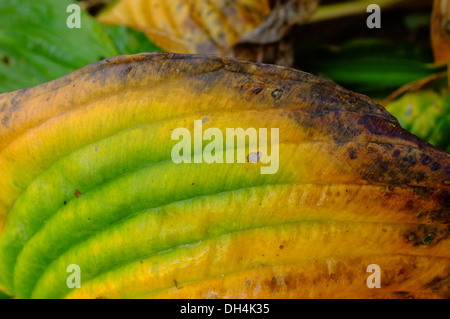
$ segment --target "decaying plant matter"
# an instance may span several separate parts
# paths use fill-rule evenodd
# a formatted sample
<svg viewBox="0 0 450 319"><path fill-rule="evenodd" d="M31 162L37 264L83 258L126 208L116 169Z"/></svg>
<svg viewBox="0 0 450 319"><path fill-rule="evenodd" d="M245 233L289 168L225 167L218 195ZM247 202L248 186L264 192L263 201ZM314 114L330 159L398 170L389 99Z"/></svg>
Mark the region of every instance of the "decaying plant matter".
<svg viewBox="0 0 450 319"><path fill-rule="evenodd" d="M319 0L246 0L224 1L220 0L208 1L178 0L174 1L128 0L121 0L111 6L99 15L99 20L106 24L125 25L144 32L156 45L169 52L199 54L215 54L243 58L253 61L275 63L280 65L293 66L293 57L292 39L288 34L294 25L307 21L317 8Z"/></svg>

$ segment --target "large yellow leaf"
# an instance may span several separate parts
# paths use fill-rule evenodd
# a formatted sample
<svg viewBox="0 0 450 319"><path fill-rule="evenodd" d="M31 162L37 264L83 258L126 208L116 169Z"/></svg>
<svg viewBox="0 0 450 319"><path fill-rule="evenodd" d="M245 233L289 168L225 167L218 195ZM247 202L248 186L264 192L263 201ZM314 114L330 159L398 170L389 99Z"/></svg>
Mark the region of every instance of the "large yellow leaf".
<svg viewBox="0 0 450 319"><path fill-rule="evenodd" d="M448 298L450 266L450 156L401 128L397 120L382 107L368 98L306 73L287 68L209 56L160 53L115 57L88 66L57 80L27 89L0 95L0 218L2 222L0 242L0 286L3 291L20 298L169 298L238 297L267 298ZM184 127L194 136L200 121L204 132L211 127L225 133L230 128L267 128L270 133L268 149L258 148L258 157L245 145L245 162L174 163L171 150L180 142L172 139L173 130ZM81 289L70 289L67 285L67 266L78 264L82 272ZM366 283L368 265L379 265L381 272L381 288L369 288ZM277 170L271 174L261 174L269 154L278 156ZM225 152L237 148L224 140ZM272 131L279 128L278 142ZM212 141L204 139L205 150Z"/></svg>

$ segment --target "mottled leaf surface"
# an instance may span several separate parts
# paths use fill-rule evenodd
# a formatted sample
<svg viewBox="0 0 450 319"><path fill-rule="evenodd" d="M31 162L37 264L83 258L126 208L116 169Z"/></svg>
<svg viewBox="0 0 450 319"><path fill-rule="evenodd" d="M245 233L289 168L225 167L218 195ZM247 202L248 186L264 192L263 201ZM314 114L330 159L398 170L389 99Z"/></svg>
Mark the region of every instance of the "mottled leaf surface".
<svg viewBox="0 0 450 319"><path fill-rule="evenodd" d="M141 297L308 298L423 298L448 298L450 262L449 220L450 192L450 155L430 145L402 128L397 120L381 106L366 97L309 74L287 68L209 56L160 53L113 57L85 67L59 79L31 88L0 95L0 221L0 287L8 294L23 298L137 298ZM279 128L279 140L261 153L261 161L254 163L173 163L170 152L177 142L171 139L172 130L182 127L193 133L195 120L203 120L203 129L216 128L223 132L228 128ZM76 263L84 275L81 289L67 289L67 266ZM370 289L366 287L367 267L372 263L381 267L382 289ZM279 167L275 174L261 174L264 160L277 146L279 150Z"/></svg>

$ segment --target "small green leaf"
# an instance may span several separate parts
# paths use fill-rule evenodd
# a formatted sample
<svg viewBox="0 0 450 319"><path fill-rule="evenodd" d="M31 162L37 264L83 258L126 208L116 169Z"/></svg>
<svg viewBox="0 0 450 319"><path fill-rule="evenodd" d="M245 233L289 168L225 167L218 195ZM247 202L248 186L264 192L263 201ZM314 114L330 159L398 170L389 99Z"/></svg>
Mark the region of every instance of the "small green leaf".
<svg viewBox="0 0 450 319"><path fill-rule="evenodd" d="M162 50L150 41L143 33L124 26L104 26L106 31L112 40L120 55L128 54L132 54L146 52L161 52Z"/></svg>
<svg viewBox="0 0 450 319"><path fill-rule="evenodd" d="M339 46L312 46L301 43L296 48L298 59L298 68L311 73L321 75L351 90L368 95L372 98L381 100L400 87L406 84L442 71L446 68L437 68L431 63L433 59L431 51L417 44L403 41L396 42L374 38L367 38L348 41Z"/></svg>
<svg viewBox="0 0 450 319"><path fill-rule="evenodd" d="M21 89L58 78L86 65L115 55L159 51L161 51L141 34L123 27L108 27L104 26L86 12L81 9L81 28L68 28L67 19L73 12L67 12L68 5L78 3L71 0L0 0L0 93Z"/></svg>
<svg viewBox="0 0 450 319"><path fill-rule="evenodd" d="M386 109L398 119L402 127L406 129L437 147L450 152L450 93L446 88L439 91L428 89L420 91L406 94L387 105Z"/></svg>

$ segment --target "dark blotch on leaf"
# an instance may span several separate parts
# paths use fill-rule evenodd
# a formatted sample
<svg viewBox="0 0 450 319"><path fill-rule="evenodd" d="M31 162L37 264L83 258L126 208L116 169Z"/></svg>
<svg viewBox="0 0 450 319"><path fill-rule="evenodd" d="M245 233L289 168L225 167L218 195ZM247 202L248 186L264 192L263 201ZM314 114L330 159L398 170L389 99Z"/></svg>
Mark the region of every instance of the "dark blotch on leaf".
<svg viewBox="0 0 450 319"><path fill-rule="evenodd" d="M442 277L436 276L428 283L424 285L424 288L428 289L435 290L442 288L442 285L448 280L448 276L444 276Z"/></svg>
<svg viewBox="0 0 450 319"><path fill-rule="evenodd" d="M421 164L424 165L428 165L432 160L432 158L427 155L425 155L422 159Z"/></svg>
<svg viewBox="0 0 450 319"><path fill-rule="evenodd" d="M357 159L356 151L355 149L351 147L351 148L348 149L348 151L350 159Z"/></svg>
<svg viewBox="0 0 450 319"><path fill-rule="evenodd" d="M429 233L423 238L422 243L426 245L427 245L434 239L435 235L434 233Z"/></svg>
<svg viewBox="0 0 450 319"><path fill-rule="evenodd" d="M276 90L272 91L271 96L276 100L280 99L282 95L283 91L280 89L274 89Z"/></svg>
<svg viewBox="0 0 450 319"><path fill-rule="evenodd" d="M1 60L4 65L9 66L10 64L10 60L8 56L4 55Z"/></svg>
<svg viewBox="0 0 450 319"><path fill-rule="evenodd" d="M441 167L439 163L435 162L434 162L430 165L430 169L431 171L435 171L437 170Z"/></svg>
<svg viewBox="0 0 450 319"><path fill-rule="evenodd" d="M251 93L255 95L259 94L263 89L263 87L261 86L257 86L251 89Z"/></svg>
<svg viewBox="0 0 450 319"><path fill-rule="evenodd" d="M131 70L134 68L132 66L128 66L123 72L125 73L123 74L124 76L131 72Z"/></svg>
<svg viewBox="0 0 450 319"><path fill-rule="evenodd" d="M398 157L400 155L400 151L398 150L394 150L392 154L393 157Z"/></svg>
<svg viewBox="0 0 450 319"><path fill-rule="evenodd" d="M377 115L369 114L364 114L358 122L359 125L363 125L370 133L377 135L385 136L393 138L397 138L412 142L416 144L420 147L424 147L429 145L428 143L422 140L394 123L390 122L384 118Z"/></svg>
<svg viewBox="0 0 450 319"><path fill-rule="evenodd" d="M177 281L175 279L173 280L176 288L179 289L183 288L184 287L178 286L178 285Z"/></svg>
<svg viewBox="0 0 450 319"><path fill-rule="evenodd" d="M414 208L414 202L411 200L409 200L405 205L405 209L408 210L410 210Z"/></svg>
<svg viewBox="0 0 450 319"><path fill-rule="evenodd" d="M446 173L450 174L450 165L447 165L444 170L445 170Z"/></svg>
<svg viewBox="0 0 450 319"><path fill-rule="evenodd" d="M413 156L411 155L409 155L402 158L403 161L408 163L412 166L413 166L417 163L416 162Z"/></svg>
<svg viewBox="0 0 450 319"><path fill-rule="evenodd" d="M426 175L424 172L417 172L416 177L415 175L415 180L419 183L423 181L424 179L425 181Z"/></svg>

